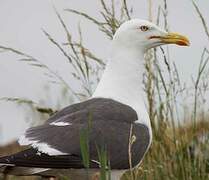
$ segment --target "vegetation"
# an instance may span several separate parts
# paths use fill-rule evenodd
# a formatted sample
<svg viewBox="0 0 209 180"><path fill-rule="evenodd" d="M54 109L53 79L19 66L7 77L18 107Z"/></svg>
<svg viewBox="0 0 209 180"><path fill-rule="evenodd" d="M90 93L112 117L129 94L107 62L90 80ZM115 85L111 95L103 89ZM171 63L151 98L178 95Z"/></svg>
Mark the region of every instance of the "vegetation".
<svg viewBox="0 0 209 180"><path fill-rule="evenodd" d="M209 50L205 47L202 51L196 77L192 78L193 87L188 87L183 83L179 77L177 66L169 59L169 47L161 47L147 52L145 65L146 71L144 82L144 88L147 95L147 105L152 125L153 133L153 142L141 165L133 170L130 163L131 172L127 172L122 179L141 180L160 180L165 179L180 180L204 180L209 179L209 125L208 116L204 110L205 96L208 91L209 85L208 77L209 73L208 63L209 59ZM82 34L80 26L78 30L81 38L76 42L73 38L60 14L55 10L62 27L65 31L66 39L66 43L62 44L53 38L50 34L43 30L43 32L48 38L68 60L74 70L72 73L74 77L82 86L82 92L78 93L73 90L60 75L39 60L25 53L9 47L0 46L2 50L17 54L23 57L19 60L25 62L32 66L44 69L44 73L51 78L54 83L60 84L60 87L66 89L69 95L75 99L85 99L91 95L93 87L97 82L99 75L103 70L105 66L105 61L100 58L83 45ZM100 31L104 33L105 37L112 39L114 33L121 23L131 18L132 14L132 8L128 5L126 0L121 0L121 4L117 4L113 1L100 0L102 8L101 15L103 20L99 20L95 17L92 17L85 13L72 9L65 9L64 11L80 16L96 25ZM6 97L1 99L20 103L28 104L41 113L52 113L57 111L49 107L43 107L32 101L19 98ZM163 21L164 29L168 30L168 4L167 0L163 0L163 4L158 9L158 15L155 21L156 25ZM88 150L88 135L85 131L81 133L81 146L83 150L82 155L87 168L89 163ZM191 1L197 14L201 21L206 35L209 41L208 27L203 15L195 2ZM181 107L178 103L178 98L185 98L189 98L192 107L188 113L184 103ZM102 162L108 162L104 149L98 151ZM149 6L148 12L150 20L153 20L152 13L152 0L148 0ZM107 177L104 174L105 163L101 163L103 168L101 169L102 177ZM186 123L182 122L186 119Z"/></svg>

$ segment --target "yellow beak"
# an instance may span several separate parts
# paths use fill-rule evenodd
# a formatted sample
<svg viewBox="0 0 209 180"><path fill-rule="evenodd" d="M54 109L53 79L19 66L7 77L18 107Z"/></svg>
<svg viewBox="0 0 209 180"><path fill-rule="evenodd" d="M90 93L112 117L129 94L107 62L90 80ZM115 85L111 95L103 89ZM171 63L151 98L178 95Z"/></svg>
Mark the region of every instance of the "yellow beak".
<svg viewBox="0 0 209 180"><path fill-rule="evenodd" d="M162 43L169 44L176 44L182 46L189 46L190 44L189 39L186 37L177 33L168 33L164 36L151 36L150 39L156 38L161 40Z"/></svg>

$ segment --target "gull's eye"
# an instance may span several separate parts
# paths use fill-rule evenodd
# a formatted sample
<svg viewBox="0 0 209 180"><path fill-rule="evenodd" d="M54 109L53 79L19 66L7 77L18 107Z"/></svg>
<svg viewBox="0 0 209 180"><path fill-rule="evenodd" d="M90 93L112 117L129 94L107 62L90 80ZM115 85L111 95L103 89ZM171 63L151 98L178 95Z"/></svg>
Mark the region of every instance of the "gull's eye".
<svg viewBox="0 0 209 180"><path fill-rule="evenodd" d="M140 30L144 32L150 29L149 28L149 27L144 25L142 26L140 26Z"/></svg>

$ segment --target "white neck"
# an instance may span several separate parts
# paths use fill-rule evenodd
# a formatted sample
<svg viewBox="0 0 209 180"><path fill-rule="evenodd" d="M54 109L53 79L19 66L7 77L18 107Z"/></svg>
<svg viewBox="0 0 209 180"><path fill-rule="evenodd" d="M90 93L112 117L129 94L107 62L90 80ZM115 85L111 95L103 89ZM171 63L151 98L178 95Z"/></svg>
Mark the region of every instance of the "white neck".
<svg viewBox="0 0 209 180"><path fill-rule="evenodd" d="M137 112L138 118L137 122L144 124L151 130L149 116L147 112L145 102L146 98L144 94L143 87L144 62L144 52L138 49L128 48L123 48L114 48L114 53L111 59L108 63L99 84L94 93L92 97L99 97L110 98L130 106Z"/></svg>

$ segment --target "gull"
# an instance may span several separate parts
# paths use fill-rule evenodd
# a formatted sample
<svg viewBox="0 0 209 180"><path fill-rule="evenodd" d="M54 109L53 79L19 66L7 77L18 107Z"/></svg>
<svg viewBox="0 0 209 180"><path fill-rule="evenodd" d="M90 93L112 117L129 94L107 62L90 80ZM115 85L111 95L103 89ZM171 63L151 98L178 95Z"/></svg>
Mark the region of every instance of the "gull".
<svg viewBox="0 0 209 180"><path fill-rule="evenodd" d="M169 33L149 21L138 19L132 19L124 23L119 27L114 35L112 42L112 53L104 71L103 75L93 95L87 100L64 108L52 116L42 125L30 128L25 131L24 135L20 137L19 144L23 146L28 146L26 150L0 158L0 171L5 174L24 175L33 175L56 176L54 173L56 169L60 173L68 172L72 180L81 179L86 176L81 147L81 135L83 131L88 132L88 145L89 163L88 174L90 178L94 178L101 166L98 153L98 149L105 149L111 169L111 180L120 179L123 173L132 166L137 167L141 162L149 148L152 140L152 133L150 119L146 107L146 98L143 91L144 58L145 53L150 49L159 46L167 44L176 44L182 46L189 46L189 40L184 36L177 33Z"/></svg>

